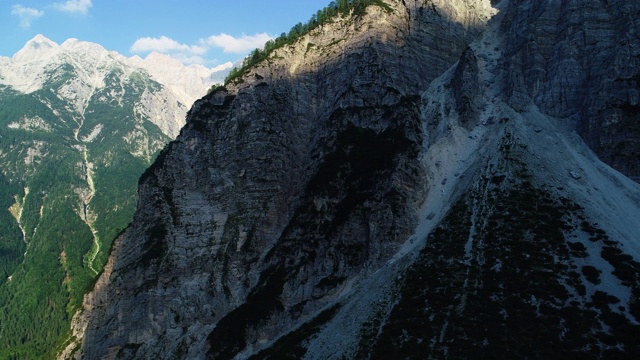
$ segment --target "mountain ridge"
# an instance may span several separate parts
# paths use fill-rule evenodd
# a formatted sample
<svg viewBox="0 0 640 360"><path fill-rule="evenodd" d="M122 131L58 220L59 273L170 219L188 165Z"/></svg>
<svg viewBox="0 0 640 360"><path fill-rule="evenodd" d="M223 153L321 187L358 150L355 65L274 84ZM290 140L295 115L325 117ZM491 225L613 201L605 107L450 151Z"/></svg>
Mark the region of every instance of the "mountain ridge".
<svg viewBox="0 0 640 360"><path fill-rule="evenodd" d="M415 129L402 120L397 130L390 130L382 138L375 134L388 127L393 128L393 121L385 120L383 116L386 112L413 114L417 112L416 98L411 96L422 83L424 87L441 71L445 70L458 58L454 53L463 51L469 38L479 33L478 29L466 29L461 25L433 12L418 10L418 4L412 12L405 11L405 5L393 1L396 11L393 15L375 7L370 7L370 12L362 19L368 19L366 23L392 23L395 28L386 35L388 40L380 41L375 27L368 27L348 17L335 19L335 23L320 30L320 36L326 44L314 39L318 49L322 46L330 53L338 55L338 61L331 62L332 56L323 56L321 51L308 51L307 39L275 52L272 66L257 67L245 75L243 83L227 85L228 90L215 92L195 104L191 112L194 116L182 133L194 133L193 146L198 143L220 143L217 156L200 154L197 158L177 154L192 147L177 141L167 148L167 157L188 161L184 168L201 169L211 167L211 177L201 170L178 179L155 166L167 162L164 156L141 181L141 194L146 193L141 203L169 201L166 206L146 211L147 215L158 219L158 228L146 228L128 229L141 234L163 234L169 229L160 224L167 222L195 223L189 226L199 230L192 235L194 243L185 244L195 258L188 260L177 254L175 269L177 277L190 276L192 271L182 270L191 260L212 262L197 246L199 236L213 236L216 242L235 234L241 234L233 248L241 249L246 244L256 249L255 256L261 257L259 247L272 243L287 223L294 214L295 207L289 208L288 198L303 207L312 206L315 200L308 199L292 200L304 193L304 185L296 184L290 175L290 169L297 169L303 178L310 176L322 163L327 151L332 152L330 144L336 141L346 141L351 136L361 137L362 144L366 144L369 139L380 145L389 146L396 137L415 136ZM228 280L221 280L213 291L239 300L250 292L245 287L246 281L256 282L259 274L242 274L233 269ZM434 67L424 75L412 67L406 72L386 72L382 65L389 64L394 70L403 65L413 66L418 63L413 61L402 64L396 61L398 51L414 59L424 56L434 58ZM337 102L343 110L344 115L338 110L333 117L337 123L327 126L336 127L345 133L338 138L329 134L326 150L318 147L317 159L307 152L312 150L323 136L325 119L331 117L332 108ZM433 40L442 38L441 27L451 29L451 36L445 43L450 52L422 54L405 43L405 34L413 33L412 43L419 44L423 42L437 48L445 46ZM223 122L219 131L207 120L198 120L204 114L228 114L232 116L242 116L248 112L258 115L258 121L239 120L238 126L227 128L231 123ZM195 357L203 356L203 330L212 325L204 325L202 316L191 328L193 340L185 336L185 346ZM246 190L257 195L247 198L248 204L243 205L242 197L233 196L222 199L223 203L216 205L207 205L207 199L218 191L222 193L240 191L232 189L238 181L250 187ZM141 255L146 251L129 251L118 267L134 269L137 252L153 265L162 257L162 250L153 257ZM156 181L180 183L177 194L156 192ZM102 295L89 295L86 306L96 312L104 310ZM358 121L357 113L361 111L373 114L380 118L379 123L368 124ZM394 187L403 187L402 180L412 182L411 176L401 175L405 171L400 169L397 180L383 180ZM392 76L391 80L382 80L388 87L381 86L368 79L369 73ZM203 274L192 280L185 280L185 286L206 286L207 275ZM269 116L260 115L263 110L242 107L239 99L254 100ZM144 335L148 342L143 347L154 353L158 351L173 352L176 348L164 349L153 345L148 335ZM189 210L184 213L174 213L170 210L187 199L193 199L193 204L184 204ZM318 206L325 201L331 210L334 206L334 199L321 199L329 194L318 193ZM260 170L260 163L279 164L267 175ZM397 231L408 232L408 224L416 220L402 219ZM247 206L255 209L240 218L233 213ZM109 275L106 271L96 285L96 289L104 287ZM208 219L202 225L193 213L197 209ZM351 130L341 119L345 114L356 126ZM214 193L198 195L198 187L214 189ZM161 237L148 242L151 251L154 243L163 248ZM354 174L348 181L366 181L365 177ZM208 227L227 230L206 235ZM394 245L374 257L387 257ZM233 262L241 266L242 256L233 255ZM383 166L390 166L395 156L390 154ZM329 79L344 76L349 81L333 82ZM420 16L432 19L431 23L415 21ZM388 211L383 204L376 216L380 217ZM253 225L264 221L266 226L252 230ZM401 79L416 70L410 82ZM240 143L226 143L241 134ZM488 16L472 14L473 18L488 20ZM327 95L310 99L318 90ZM361 171L377 173L376 167L369 169L365 167ZM211 165L195 164L210 158ZM469 15L451 12L451 18ZM221 276L229 270L220 269L215 277ZM86 357L102 356L88 351ZM297 95L311 101L296 101ZM400 198L407 196L407 190L401 190ZM120 246L114 245L114 254L118 254ZM212 268L220 268L224 264L211 264ZM388 170L381 169L383 176L389 176ZM348 166L354 159L344 163L339 166ZM304 145L297 145L293 139L298 139ZM190 290L182 289L185 294L194 293ZM188 319L191 315L183 315L179 319ZM255 153L266 154L255 159ZM354 198L356 207L362 201ZM305 56L317 58L315 63ZM306 68L320 70L316 74ZM379 99L384 99L380 106L376 105ZM267 209L263 209L262 201L267 203ZM198 179L199 185L192 184L194 179ZM306 164L307 160L313 165L310 169ZM383 33L392 26L381 28ZM335 170L328 166L329 175ZM198 134L201 130L212 134ZM220 212L215 208L229 208ZM229 285L221 285L226 281L231 281ZM108 332L108 328L102 328L101 332ZM385 226L385 233L392 230ZM313 311L314 305L305 311ZM368 225L356 224L357 228ZM486 2L470 1L478 4ZM362 61L363 57L372 61ZM344 204L349 209L348 200ZM83 319L77 324L85 324ZM132 286L131 291L138 293ZM406 171L411 171L412 164Z"/></svg>
<svg viewBox="0 0 640 360"><path fill-rule="evenodd" d="M593 54L572 42L565 25L571 23L577 34L598 35L608 45L613 36L593 13L561 12L567 3L554 1L388 1L391 13L370 6L362 18L344 16L282 48L244 73L242 78L196 101L180 136L170 144L140 179L140 202L131 226L116 239L108 263L72 324L74 339L59 358L211 358L220 359L437 357L450 358L583 356L589 358L640 355L636 339L640 332L640 223L640 185L597 158L607 154L587 146L590 137L578 133L584 102L636 124L632 117L596 93L585 99L559 96L582 80L565 76L563 64L573 71L598 73L592 62L574 63L575 49L587 59ZM604 7L608 16L619 10L634 14L638 4L606 4L594 0L585 5L590 10ZM633 95L634 83L626 82L607 95ZM605 88L616 80L601 76L590 86ZM538 28L540 44L526 34ZM563 105L565 113L554 113L553 104ZM544 76L522 75L535 69ZM553 94L538 91L548 85ZM550 48L557 57L549 61Z"/></svg>
<svg viewBox="0 0 640 360"><path fill-rule="evenodd" d="M30 40L11 58L3 57L4 65L0 73L0 83L10 86L21 92L30 93L41 88L43 79L41 72L43 61L58 58L62 61L79 60L91 55L87 60L87 64L96 64L106 66L116 66L123 63L126 67L144 69L156 80L170 87L184 104L191 104L219 80L212 80L224 75L230 64L210 69L203 66L192 65L186 66L169 56L153 52L143 59L137 56L128 58L116 52L107 50L99 44L83 41L74 38L65 40L60 46L40 33ZM98 69L90 69L82 64L78 63L87 77L83 79L97 88L103 85L100 78L105 75ZM14 76L12 72L19 72L20 76ZM36 67L29 67L34 63Z"/></svg>

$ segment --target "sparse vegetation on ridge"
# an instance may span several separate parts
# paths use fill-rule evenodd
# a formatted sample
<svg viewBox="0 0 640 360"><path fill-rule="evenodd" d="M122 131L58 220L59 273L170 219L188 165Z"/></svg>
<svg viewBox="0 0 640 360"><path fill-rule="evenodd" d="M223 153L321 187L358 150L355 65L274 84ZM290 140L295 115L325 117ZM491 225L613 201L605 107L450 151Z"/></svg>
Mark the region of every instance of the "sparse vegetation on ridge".
<svg viewBox="0 0 640 360"><path fill-rule="evenodd" d="M315 29L331 22L337 16L346 16L350 14L355 17L364 16L367 7L372 5L381 7L389 13L394 12L392 8L382 0L340 0L333 1L326 7L320 10L315 14L304 24L300 22L292 27L288 33L283 33L275 39L267 41L263 49L255 49L245 58L240 68L234 67L224 81L225 85L238 80L246 73L249 68L266 59L275 50L287 45L291 45L301 37ZM213 86L210 92L218 89Z"/></svg>

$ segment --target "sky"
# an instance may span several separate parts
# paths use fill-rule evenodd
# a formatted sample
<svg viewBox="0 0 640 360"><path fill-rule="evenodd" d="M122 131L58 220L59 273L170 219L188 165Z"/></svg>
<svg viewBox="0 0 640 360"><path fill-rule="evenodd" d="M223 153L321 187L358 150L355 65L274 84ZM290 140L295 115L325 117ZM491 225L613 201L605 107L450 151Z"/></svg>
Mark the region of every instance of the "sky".
<svg viewBox="0 0 640 360"><path fill-rule="evenodd" d="M186 64L201 64L211 68L229 62L237 62L252 50L263 45L268 40L290 30L296 23L308 21L318 10L327 6L331 0L90 0L0 0L0 56L11 57L37 34L41 34L59 44L70 38L97 43L111 51L116 51L126 56L138 55L144 58L151 50L169 55Z"/></svg>

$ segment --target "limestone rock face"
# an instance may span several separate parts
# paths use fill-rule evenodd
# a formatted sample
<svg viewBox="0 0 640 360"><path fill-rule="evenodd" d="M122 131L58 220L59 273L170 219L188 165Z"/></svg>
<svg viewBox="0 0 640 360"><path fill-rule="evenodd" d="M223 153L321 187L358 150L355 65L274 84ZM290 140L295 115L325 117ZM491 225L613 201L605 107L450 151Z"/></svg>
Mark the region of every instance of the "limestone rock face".
<svg viewBox="0 0 640 360"><path fill-rule="evenodd" d="M555 63L546 55L581 50L539 28L559 18L565 3L462 1L385 1L394 11L371 5L363 17L343 16L275 52L228 87L206 96L194 104L178 139L170 144L140 179L140 201L133 223L115 242L109 262L73 324L78 344L71 344L61 358L237 358L356 358L512 356L527 357L544 348L547 356L579 353L597 357L639 353L635 338L638 333L640 282L640 223L640 186L602 163L574 131L584 129L579 121L570 122L581 107L569 100L539 89L569 92L573 74L548 76ZM526 40L531 29L541 32L539 50ZM581 101L591 103L600 97L586 93ZM589 86L602 86L608 82L600 78ZM578 28L590 22L576 21Z"/></svg>
<svg viewBox="0 0 640 360"><path fill-rule="evenodd" d="M602 160L636 181L640 181L640 111L638 107L640 63L640 48L638 41L640 30L640 21L637 16L640 6L637 2L613 1L522 1L510 3L508 14L501 28L506 38L505 48L510 51L504 65L508 77L506 86L511 94L511 104L517 107L524 107L532 100L544 113L576 123L579 132L585 141L598 155Z"/></svg>
<svg viewBox="0 0 640 360"><path fill-rule="evenodd" d="M480 32L492 9L482 1L469 1L484 8L476 13L428 2L392 3L393 14L373 5L362 18L343 17L310 33L293 46L282 48L244 77L243 82L201 99L194 105L179 139L170 145L140 181L140 208L130 229L117 241L112 254L113 270L104 272L93 293L86 299L89 318L83 350L87 358L103 356L104 350L153 356L183 351L195 359L212 349L211 356L227 356L245 349L258 348L290 327L299 317L313 313L362 276L369 274L390 258L416 225L415 210L425 191L418 181L422 170L414 160L420 150L419 94L431 81L455 62L463 50ZM236 341L216 355L220 344L227 343L228 330ZM258 320L263 324L245 334L243 329ZM233 328L225 330L221 325L214 331L217 321ZM175 342L162 341L164 337L175 338Z"/></svg>

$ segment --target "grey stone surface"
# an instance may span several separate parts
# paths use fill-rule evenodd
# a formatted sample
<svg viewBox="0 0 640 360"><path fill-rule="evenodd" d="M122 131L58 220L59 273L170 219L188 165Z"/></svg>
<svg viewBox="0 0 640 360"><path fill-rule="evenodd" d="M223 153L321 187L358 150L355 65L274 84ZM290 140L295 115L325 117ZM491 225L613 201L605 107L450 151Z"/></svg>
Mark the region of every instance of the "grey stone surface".
<svg viewBox="0 0 640 360"><path fill-rule="evenodd" d="M503 62L507 80L506 89L510 96L512 106L522 108L532 101L546 114L565 119L569 122L577 122L577 129L585 141L598 155L602 160L636 181L640 181L640 109L638 105L638 93L640 69L640 3L633 1L543 1L531 0L508 3L502 28L508 53Z"/></svg>
<svg viewBox="0 0 640 360"><path fill-rule="evenodd" d="M527 356L544 347L545 355L581 353L595 357L639 353L634 339L640 317L634 295L640 294L638 238L640 186L603 165L574 133L578 128L588 145L593 140L584 128L590 105L610 109L603 98L632 91L631 81L614 94L593 93L615 82L589 75L603 71L602 63L582 60L596 52L570 37L571 31L589 26L621 29L629 17L614 18L577 10L574 2L547 1L493 2L502 12L486 24L493 11L488 1L404 1L387 1L395 10L391 15L376 6L361 19L341 19L276 52L271 60L252 68L240 82L200 100L193 106L184 129L140 180L140 204L131 227L117 240L106 268L73 324L80 343L76 357L163 358L282 358L389 358L395 356L455 357L462 354ZM568 169L580 169L580 178L563 185ZM586 10L600 11L605 2L587 1ZM604 37L609 47L627 46ZM606 152L595 150L606 161Z"/></svg>
<svg viewBox="0 0 640 360"><path fill-rule="evenodd" d="M418 180L422 170L415 160L420 147L419 95L431 81L454 63L468 44L477 36L490 15L487 11L467 11L462 5L486 6L480 1L462 1L454 7L446 2L387 1L395 8L391 15L379 7L370 7L367 15L360 19L342 18L275 52L270 60L256 66L238 82L195 103L180 134L141 179L139 208L130 228L115 243L110 261L92 293L86 297L85 313L75 323L85 334L81 355L87 358L112 356L157 358L161 354L185 353L188 358L203 358L209 347L227 346L219 356L264 344L286 331L299 317L311 314L335 298L346 284L377 269L394 254L418 221L410 204L421 201L424 192ZM241 332L230 340L213 330L222 319L231 319L227 332Z"/></svg>

